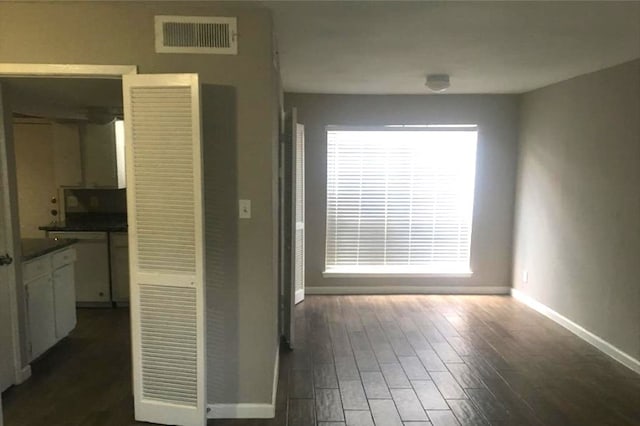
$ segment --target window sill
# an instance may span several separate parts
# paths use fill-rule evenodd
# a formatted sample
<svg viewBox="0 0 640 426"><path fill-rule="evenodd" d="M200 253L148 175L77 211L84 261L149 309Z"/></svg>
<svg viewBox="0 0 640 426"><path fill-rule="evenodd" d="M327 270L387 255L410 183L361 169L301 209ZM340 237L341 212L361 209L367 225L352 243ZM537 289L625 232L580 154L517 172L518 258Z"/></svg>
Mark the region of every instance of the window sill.
<svg viewBox="0 0 640 426"><path fill-rule="evenodd" d="M324 271L322 274L324 278L404 278L468 278L473 276L473 272L469 270L468 271L436 272L378 272L350 271L344 270L342 271Z"/></svg>

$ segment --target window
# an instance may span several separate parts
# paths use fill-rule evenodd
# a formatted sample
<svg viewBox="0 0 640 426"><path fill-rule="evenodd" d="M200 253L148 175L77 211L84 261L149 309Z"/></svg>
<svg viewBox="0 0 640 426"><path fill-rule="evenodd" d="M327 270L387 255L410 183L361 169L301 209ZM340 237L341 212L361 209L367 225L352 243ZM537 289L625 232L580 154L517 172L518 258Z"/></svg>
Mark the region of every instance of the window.
<svg viewBox="0 0 640 426"><path fill-rule="evenodd" d="M338 273L395 274L411 273L422 274L470 274L470 247L476 159L477 130L476 126L388 126L383 128L328 128L326 263L326 274Z"/></svg>

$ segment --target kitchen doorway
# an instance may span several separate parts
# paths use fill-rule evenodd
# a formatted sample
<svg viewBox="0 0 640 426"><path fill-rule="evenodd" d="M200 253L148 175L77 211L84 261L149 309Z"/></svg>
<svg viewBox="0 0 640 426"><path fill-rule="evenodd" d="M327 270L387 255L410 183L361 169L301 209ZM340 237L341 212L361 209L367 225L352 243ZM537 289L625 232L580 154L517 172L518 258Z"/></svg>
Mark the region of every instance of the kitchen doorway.
<svg viewBox="0 0 640 426"><path fill-rule="evenodd" d="M45 226L60 222L60 188L68 185L56 185L57 181L84 175L71 167L69 161L81 160L82 150L74 152L64 145L54 153L52 148L47 152L38 149L17 153L15 142L16 137L29 141L31 148L42 146L44 130L55 122L58 139L69 141L69 128L82 121L81 111L77 107L82 98L92 94L79 87L75 91L76 100L65 96L71 82L87 87L94 81L108 82L122 98L122 76L137 73L136 66L85 66L18 64L0 64L0 110L3 120L0 129L0 152L3 156L2 177L3 217L2 250L7 264L0 272L1 301L8 304L6 309L2 305L0 323L0 350L3 363L3 371L0 392L11 386L20 384L30 378L32 361L48 356L47 351L56 352L53 346L76 327L76 307L73 264L77 259L72 245L47 237L46 232L31 224L28 231L21 229L18 186L17 156L41 175L40 162L52 161L56 158L68 161L50 175L39 176L35 179L26 179L25 221ZM86 109L85 122L104 120L100 109ZM39 207L32 205L28 199L36 199L47 193ZM95 154L94 163L104 162L104 157ZM4 405L5 414L11 411L5 398ZM11 102L9 93L18 93ZM52 186L55 190L47 192Z"/></svg>
<svg viewBox="0 0 640 426"><path fill-rule="evenodd" d="M132 245L131 255L127 256L131 270L131 309L128 345L121 345L118 354L123 354L133 368L124 384L133 383L133 399L128 392L118 392L116 400L109 398L109 386L92 386L103 390L96 399L83 394L77 396L98 405L84 414L101 416L104 412L103 402L133 402L137 420L167 424L205 425L207 416L206 381L206 323L204 289L204 229L200 86L198 74L136 75L135 67L116 67L47 65L44 72L35 65L23 65L37 72L16 72L20 65L0 65L0 79L15 77L36 79L51 76L51 71L69 84L85 84L88 79L122 79L122 87L110 93L122 93L123 116L127 116L122 134L126 134L127 182L132 189L125 203L132 230L127 239ZM21 363L26 364L43 355L73 329L76 322L73 279L80 269L71 267L79 258L73 245L78 239L46 238L27 259L23 254L31 251L24 242L12 246L18 260L16 280L25 284L18 301L27 305L16 321L27 324L27 332L21 334ZM109 149L90 155L97 147L81 145L81 187L69 194L63 187L62 197L51 197L53 226L38 226L50 238L60 231L95 232L94 238L80 239L86 243L101 243L98 233L106 233L108 261L111 262L111 220L104 224L105 229L86 229L87 222L69 215L83 213L83 220L97 206L120 204L108 196L106 203L94 192L87 197L86 190L120 190L120 175L117 171L102 177L113 178L107 186L90 179L85 163L103 165L113 152L111 164L118 166L125 155L118 155L118 131L118 111L111 110L111 105L81 105L86 122L80 131L81 136L92 135L93 145L109 145ZM110 377L109 371L127 372L116 364L116 370L103 371L99 366L87 372L87 379ZM74 375L66 388L76 392L82 383ZM38 121L42 117L27 111L15 118ZM108 291L101 292L108 305L114 305L112 285ZM66 161L72 156L67 143L60 158ZM111 356L100 353L99 358L113 367ZM44 415L26 424L49 423ZM110 405L115 413L123 413L130 418L134 414ZM64 167L57 173L53 175L69 177L68 168ZM108 338L114 333L106 327L98 327ZM14 142L10 130L6 135L7 147ZM66 402L76 405L78 399L67 396ZM109 270L109 280L119 275ZM65 220L59 223L57 215L61 213ZM8 179L15 185L15 174Z"/></svg>

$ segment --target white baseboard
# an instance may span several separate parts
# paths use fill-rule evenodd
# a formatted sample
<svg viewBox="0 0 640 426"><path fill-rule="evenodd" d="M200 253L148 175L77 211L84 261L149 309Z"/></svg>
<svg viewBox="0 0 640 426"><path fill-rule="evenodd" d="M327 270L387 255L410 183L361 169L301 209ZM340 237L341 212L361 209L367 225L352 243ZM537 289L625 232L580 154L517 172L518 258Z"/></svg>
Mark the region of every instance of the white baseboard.
<svg viewBox="0 0 640 426"><path fill-rule="evenodd" d="M23 383L31 377L32 373L31 367L32 366L28 365L19 370L16 374L16 384L21 384Z"/></svg>
<svg viewBox="0 0 640 426"><path fill-rule="evenodd" d="M207 418L212 419L254 419L271 418L275 417L275 407L273 404L263 403L241 403L237 404L208 404L209 412Z"/></svg>
<svg viewBox="0 0 640 426"><path fill-rule="evenodd" d="M276 403L277 391L279 379L279 355L280 349L278 343L276 346L275 360L273 380L272 391L272 405L274 408L274 414L270 417L275 417L275 407Z"/></svg>
<svg viewBox="0 0 640 426"><path fill-rule="evenodd" d="M275 409L277 390L279 375L279 347L277 347L276 352L274 370L274 375L272 391L272 403L249 403L227 404L208 404L208 411L207 418L212 419L243 419L262 418L267 419L275 417Z"/></svg>
<svg viewBox="0 0 640 426"><path fill-rule="evenodd" d="M305 294L310 295L336 295L359 294L453 294L469 294L504 295L509 293L512 288L501 286L330 286L317 287L305 287Z"/></svg>
<svg viewBox="0 0 640 426"><path fill-rule="evenodd" d="M511 291L512 296L516 299L538 312L562 326L606 354L617 361L634 371L640 374L640 360L636 359L589 331L545 305L519 290L513 288Z"/></svg>

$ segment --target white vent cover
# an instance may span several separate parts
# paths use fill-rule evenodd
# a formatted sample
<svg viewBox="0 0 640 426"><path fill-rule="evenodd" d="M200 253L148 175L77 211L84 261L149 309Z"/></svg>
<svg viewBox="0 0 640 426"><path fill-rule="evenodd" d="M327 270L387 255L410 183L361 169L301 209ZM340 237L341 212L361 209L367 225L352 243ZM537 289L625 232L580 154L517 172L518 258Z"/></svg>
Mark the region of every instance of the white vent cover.
<svg viewBox="0 0 640 426"><path fill-rule="evenodd" d="M157 53L185 53L208 54L237 54L237 18L233 17L174 16L155 16L155 44Z"/></svg>

